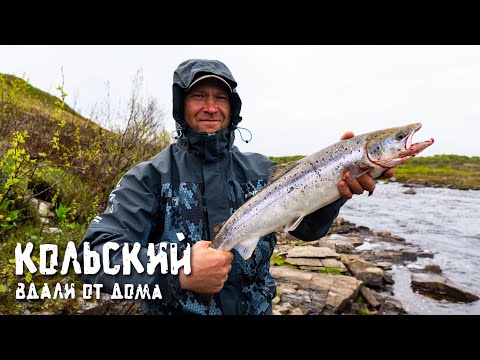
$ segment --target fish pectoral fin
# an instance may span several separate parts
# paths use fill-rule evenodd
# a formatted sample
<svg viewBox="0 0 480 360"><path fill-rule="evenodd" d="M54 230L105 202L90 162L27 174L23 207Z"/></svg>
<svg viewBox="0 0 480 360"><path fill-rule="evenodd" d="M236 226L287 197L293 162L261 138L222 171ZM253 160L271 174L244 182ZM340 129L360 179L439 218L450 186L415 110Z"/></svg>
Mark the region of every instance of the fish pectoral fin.
<svg viewBox="0 0 480 360"><path fill-rule="evenodd" d="M295 230L298 226L303 220L304 219L304 215L303 215L296 219L295 219L289 224L284 227L284 232L287 233L287 232Z"/></svg>
<svg viewBox="0 0 480 360"><path fill-rule="evenodd" d="M353 179L354 179L361 176L361 175L365 174L374 168L372 166L364 165L354 164L349 167L350 178Z"/></svg>
<svg viewBox="0 0 480 360"><path fill-rule="evenodd" d="M225 223L226 222L221 222L223 223L219 223L215 224L213 229L215 234L218 234L220 230Z"/></svg>
<svg viewBox="0 0 480 360"><path fill-rule="evenodd" d="M232 248L234 249L246 260L250 258L254 251L259 239L250 239L252 240L243 241Z"/></svg>

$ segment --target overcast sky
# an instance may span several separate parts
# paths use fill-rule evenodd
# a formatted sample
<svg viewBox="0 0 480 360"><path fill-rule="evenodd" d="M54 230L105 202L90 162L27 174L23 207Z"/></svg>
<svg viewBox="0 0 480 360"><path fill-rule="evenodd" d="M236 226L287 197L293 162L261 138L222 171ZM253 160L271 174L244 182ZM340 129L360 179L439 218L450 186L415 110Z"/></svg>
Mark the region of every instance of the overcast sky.
<svg viewBox="0 0 480 360"><path fill-rule="evenodd" d="M480 156L480 46L363 45L291 45L287 46L257 45L174 46L170 45L0 45L0 73L12 74L25 78L34 86L58 96L56 87L62 83L62 67L67 103L86 117L96 103L106 99L106 83L110 83L110 98L125 103L129 96L134 75L142 69L146 90L166 112L166 126L169 131L174 131L174 121L171 115L171 89L173 72L179 63L189 58L217 59L228 65L239 85L237 89L243 103L241 126L248 128L253 134L253 140L247 144L243 143L237 133L236 144L243 151L259 152L271 156L309 154L338 141L343 132L350 130L357 134L417 122L423 123L423 128L414 136L414 141L422 141L433 137L436 142L421 155L450 154Z"/></svg>

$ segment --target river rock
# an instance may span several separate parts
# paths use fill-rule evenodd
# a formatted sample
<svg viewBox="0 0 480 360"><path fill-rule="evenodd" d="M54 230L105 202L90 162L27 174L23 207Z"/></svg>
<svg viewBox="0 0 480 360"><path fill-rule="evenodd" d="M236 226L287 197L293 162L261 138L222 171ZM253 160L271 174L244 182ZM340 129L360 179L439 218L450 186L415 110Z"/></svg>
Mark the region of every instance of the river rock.
<svg viewBox="0 0 480 360"><path fill-rule="evenodd" d="M427 264L422 268L409 268L410 271L414 273L428 273L441 274L442 272L442 270L439 265L435 264Z"/></svg>
<svg viewBox="0 0 480 360"><path fill-rule="evenodd" d="M321 261L324 267L329 268L335 268L339 270L340 272L344 273L348 271L343 262L335 259L329 258L325 259L322 259Z"/></svg>
<svg viewBox="0 0 480 360"><path fill-rule="evenodd" d="M340 258L340 255L328 248L324 247L302 246L296 246L288 252L288 257L293 258L295 257L300 258Z"/></svg>
<svg viewBox="0 0 480 360"><path fill-rule="evenodd" d="M404 262L403 252L401 251L388 250L378 249L374 249L371 253L372 257L377 261L387 261L395 264L399 264Z"/></svg>
<svg viewBox="0 0 480 360"><path fill-rule="evenodd" d="M385 270L391 270L393 265L394 265L393 263L384 261L379 261L381 262L376 262L375 265Z"/></svg>
<svg viewBox="0 0 480 360"><path fill-rule="evenodd" d="M382 238L379 240L383 241L395 243L405 243L406 239L402 237L395 235L391 234L390 232L382 231L380 232L374 232L374 236Z"/></svg>
<svg viewBox="0 0 480 360"><path fill-rule="evenodd" d="M439 265L435 264L426 264L423 270L426 272L428 272L436 274L441 274L442 272L442 270Z"/></svg>
<svg viewBox="0 0 480 360"><path fill-rule="evenodd" d="M330 242L336 245L337 244L341 243L343 244L347 243L351 244L355 248L362 245L364 242L363 237L358 235L351 234L347 235L336 234L332 234L323 238L322 239L322 240Z"/></svg>
<svg viewBox="0 0 480 360"><path fill-rule="evenodd" d="M332 250L332 251L336 251L336 247L334 242L332 242L325 240L315 240L307 243L311 246L320 247L326 247Z"/></svg>
<svg viewBox="0 0 480 360"><path fill-rule="evenodd" d="M382 285L382 283L384 272L382 269L376 266L372 263L362 259L358 257L353 257L344 257L343 259L345 264L347 268L355 277L363 282L367 285L378 287Z"/></svg>
<svg viewBox="0 0 480 360"><path fill-rule="evenodd" d="M292 305L301 309L305 313L305 308L310 310L309 314L317 314L340 313L347 303L358 295L361 281L349 276L324 274L281 267L273 266L271 272L277 284L277 288L297 288L296 293L282 293L282 302L279 304L285 308L285 301Z"/></svg>
<svg viewBox="0 0 480 360"><path fill-rule="evenodd" d="M380 308L378 314L381 315L397 315L401 314L404 310L400 301L392 297L387 297L380 306Z"/></svg>
<svg viewBox="0 0 480 360"><path fill-rule="evenodd" d="M350 254L355 253L355 248L353 244L349 242L342 241L335 244L335 248L334 250L338 253Z"/></svg>
<svg viewBox="0 0 480 360"><path fill-rule="evenodd" d="M360 292L365 301L369 304L374 308L378 308L380 305L380 303L375 296L375 292L371 290L365 286L363 286L360 288Z"/></svg>
<svg viewBox="0 0 480 360"><path fill-rule="evenodd" d="M467 289L452 283L449 279L437 274L425 273L418 273L414 274L411 274L411 285L414 290L417 290L427 295L430 295L436 298L438 297L449 301L472 302L478 300L479 296Z"/></svg>
<svg viewBox="0 0 480 360"><path fill-rule="evenodd" d="M285 259L285 262L291 265L300 266L321 267L325 266L323 265L321 260L317 258L296 257L291 257L287 256Z"/></svg>

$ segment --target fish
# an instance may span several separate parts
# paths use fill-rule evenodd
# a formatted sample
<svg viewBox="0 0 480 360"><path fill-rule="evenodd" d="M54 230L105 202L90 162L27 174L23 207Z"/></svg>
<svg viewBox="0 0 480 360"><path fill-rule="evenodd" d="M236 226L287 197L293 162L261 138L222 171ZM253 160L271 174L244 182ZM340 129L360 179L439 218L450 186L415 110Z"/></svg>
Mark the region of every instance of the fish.
<svg viewBox="0 0 480 360"><path fill-rule="evenodd" d="M413 136L422 126L421 122L370 132L342 140L296 161L285 164L276 165L272 167L265 187L250 198L241 206L222 224L216 226L216 235L208 247L224 251L236 250L246 261L250 258L261 238L270 233L279 231L288 232L295 230L306 216L340 198L338 184L348 170L350 177L354 179L368 172L374 179L380 176L386 169L396 167L406 162L434 143L434 139L416 143L411 142Z"/></svg>

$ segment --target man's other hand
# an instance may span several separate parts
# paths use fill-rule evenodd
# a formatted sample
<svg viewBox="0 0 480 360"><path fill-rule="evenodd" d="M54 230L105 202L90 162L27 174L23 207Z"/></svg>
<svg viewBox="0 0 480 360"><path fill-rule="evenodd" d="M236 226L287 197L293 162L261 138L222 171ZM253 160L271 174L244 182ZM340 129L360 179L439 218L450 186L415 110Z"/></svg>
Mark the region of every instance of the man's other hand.
<svg viewBox="0 0 480 360"><path fill-rule="evenodd" d="M369 194L373 193L376 184L374 179L367 173L360 176L355 179L350 178L350 173L346 172L344 175L342 180L338 183L338 188L342 199L351 199L354 194L360 195L365 191L369 191ZM383 172L383 173L379 178L387 179L394 175L394 168L389 168ZM350 131L346 131L339 140L344 140L349 138L354 137L354 133Z"/></svg>

